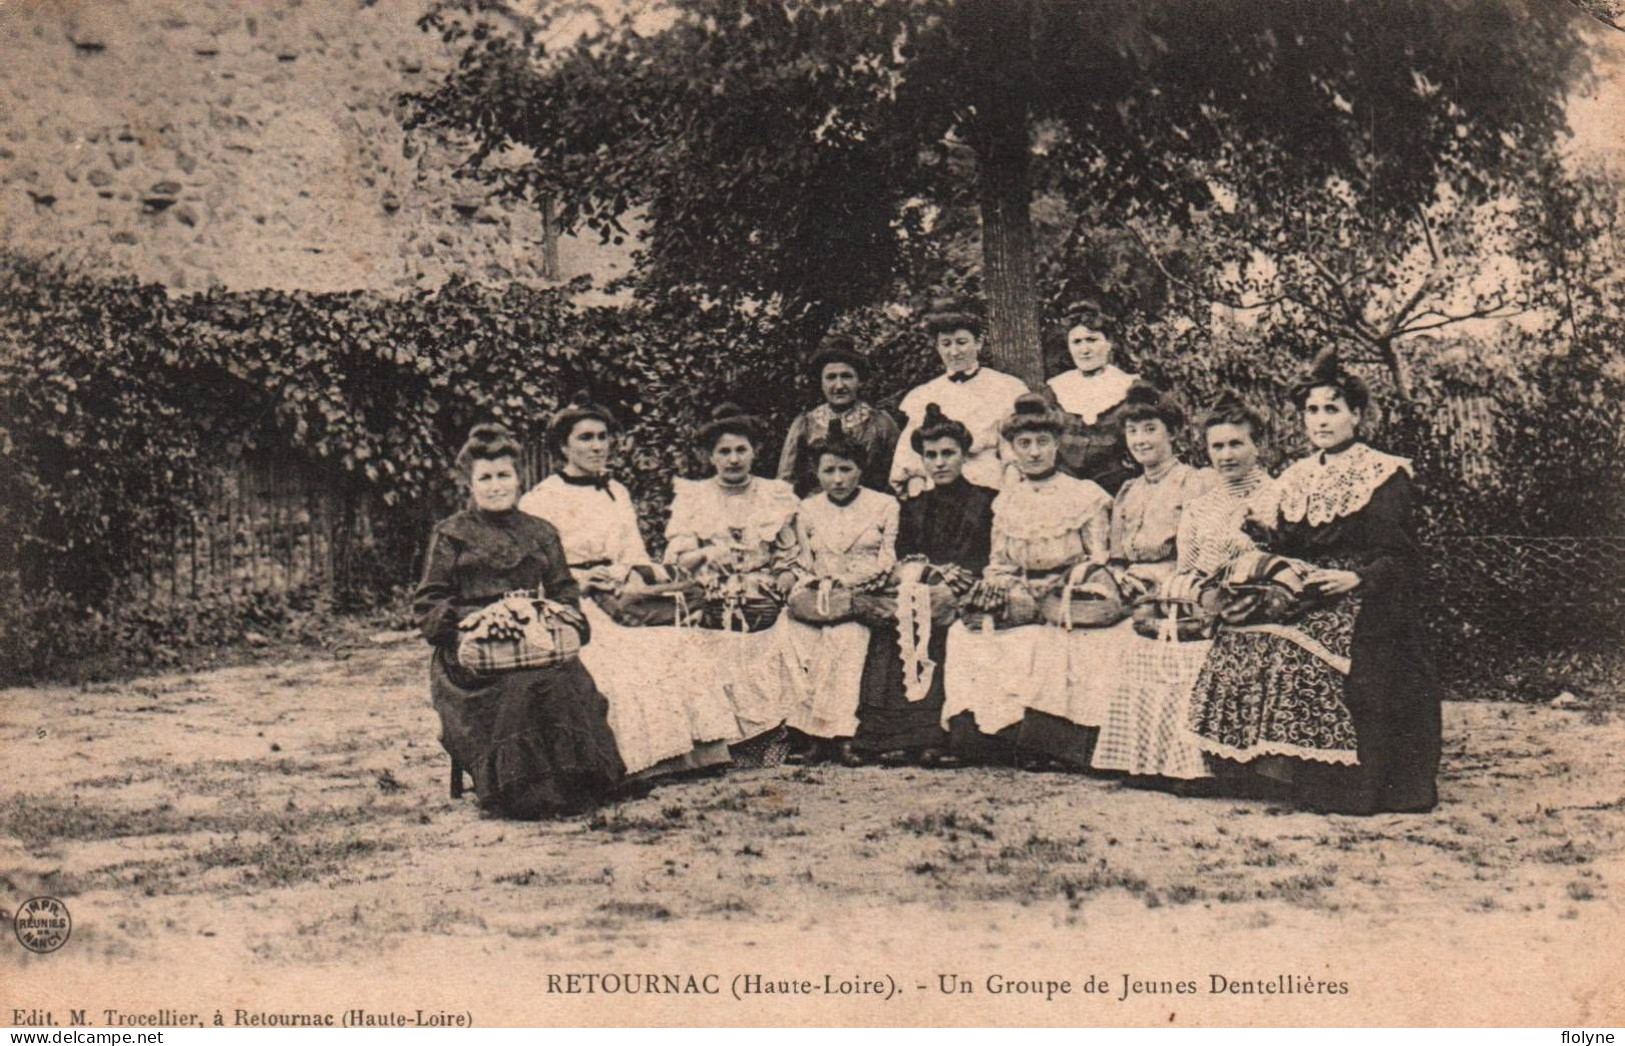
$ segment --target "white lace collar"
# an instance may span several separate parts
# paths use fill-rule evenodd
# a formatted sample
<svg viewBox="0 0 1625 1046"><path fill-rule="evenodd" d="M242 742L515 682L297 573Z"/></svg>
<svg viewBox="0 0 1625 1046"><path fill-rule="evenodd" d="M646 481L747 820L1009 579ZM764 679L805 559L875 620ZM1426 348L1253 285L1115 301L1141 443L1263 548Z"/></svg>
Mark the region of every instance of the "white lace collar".
<svg viewBox="0 0 1625 1046"><path fill-rule="evenodd" d="M1340 454L1331 456L1318 452L1295 462L1286 469L1280 478L1280 515L1284 521L1294 523L1306 521L1312 526L1319 526L1364 509L1376 489L1400 470L1414 476L1411 460L1377 451L1363 443L1358 443Z"/></svg>
<svg viewBox="0 0 1625 1046"><path fill-rule="evenodd" d="M1074 368L1051 380L1050 384L1062 408L1081 417L1086 424L1092 425L1096 423L1100 415L1110 410L1124 399L1136 376L1125 372L1114 365L1108 364L1098 373L1087 376Z"/></svg>

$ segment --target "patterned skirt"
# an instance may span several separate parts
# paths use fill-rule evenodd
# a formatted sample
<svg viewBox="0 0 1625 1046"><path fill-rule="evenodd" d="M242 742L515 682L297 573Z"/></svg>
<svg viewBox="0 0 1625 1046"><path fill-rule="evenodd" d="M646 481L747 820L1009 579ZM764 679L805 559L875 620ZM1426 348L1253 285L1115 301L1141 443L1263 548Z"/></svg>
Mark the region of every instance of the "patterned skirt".
<svg viewBox="0 0 1625 1046"><path fill-rule="evenodd" d="M1246 763L1262 756L1284 756L1342 765L1358 764L1355 728L1342 698L1354 626L1359 608L1358 594L1350 594L1329 605L1312 610L1290 625L1268 624L1222 630L1213 643L1192 692L1188 721L1197 745L1211 755Z"/></svg>

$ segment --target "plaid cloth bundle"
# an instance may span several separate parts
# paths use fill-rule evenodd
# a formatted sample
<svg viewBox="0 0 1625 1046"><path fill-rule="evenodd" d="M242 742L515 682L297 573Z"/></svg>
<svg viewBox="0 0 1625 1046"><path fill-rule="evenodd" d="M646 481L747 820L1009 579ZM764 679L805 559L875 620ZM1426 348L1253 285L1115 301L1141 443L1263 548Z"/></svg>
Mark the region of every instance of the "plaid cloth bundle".
<svg viewBox="0 0 1625 1046"><path fill-rule="evenodd" d="M457 649L457 661L465 668L482 674L559 665L577 657L581 648L581 635L573 608L547 599L539 592L514 592L466 616L458 626L461 633Z"/></svg>

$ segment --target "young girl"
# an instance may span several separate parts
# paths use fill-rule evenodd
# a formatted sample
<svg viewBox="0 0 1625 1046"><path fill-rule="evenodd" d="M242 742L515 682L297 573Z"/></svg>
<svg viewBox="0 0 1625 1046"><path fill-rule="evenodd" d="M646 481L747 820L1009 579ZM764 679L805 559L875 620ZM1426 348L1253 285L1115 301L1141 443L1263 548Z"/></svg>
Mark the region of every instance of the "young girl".
<svg viewBox="0 0 1625 1046"><path fill-rule="evenodd" d="M802 671L802 692L789 717L788 725L814 741L833 742L835 756L853 765L859 761L852 750L864 657L869 641L869 628L853 619L852 595L884 584L895 561L895 546L899 516L898 500L859 485L866 460L866 449L834 426L826 437L812 444L821 492L802 501L796 524L800 555L796 565L797 581L789 599L788 636Z"/></svg>

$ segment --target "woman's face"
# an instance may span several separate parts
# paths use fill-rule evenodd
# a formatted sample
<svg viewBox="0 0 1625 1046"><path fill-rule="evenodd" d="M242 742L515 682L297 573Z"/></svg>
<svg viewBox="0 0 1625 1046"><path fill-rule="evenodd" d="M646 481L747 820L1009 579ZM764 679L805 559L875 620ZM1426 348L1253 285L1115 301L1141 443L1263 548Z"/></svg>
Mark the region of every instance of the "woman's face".
<svg viewBox="0 0 1625 1046"><path fill-rule="evenodd" d="M710 459L717 476L725 483L732 485L744 484L748 479L754 462L755 449L750 440L742 435L724 434L717 439L712 448Z"/></svg>
<svg viewBox="0 0 1625 1046"><path fill-rule="evenodd" d="M1206 431L1207 450L1211 464L1223 479L1231 480L1238 479L1251 471L1257 463L1259 452L1249 424L1225 424L1213 424Z"/></svg>
<svg viewBox="0 0 1625 1046"><path fill-rule="evenodd" d="M494 459L476 459L472 464L470 476L470 487L477 509L493 512L502 512L514 508L519 494L519 479L516 463L510 456Z"/></svg>
<svg viewBox="0 0 1625 1046"><path fill-rule="evenodd" d="M845 363L833 362L825 365L821 372L820 380L823 397L828 405L837 410L845 410L856 402L862 381L853 367Z"/></svg>
<svg viewBox="0 0 1625 1046"><path fill-rule="evenodd" d="M950 332L939 333L936 338L936 347L946 372L952 374L971 371L977 368L982 339L969 330L961 328Z"/></svg>
<svg viewBox="0 0 1625 1046"><path fill-rule="evenodd" d="M1141 420L1130 420L1124 426L1124 435L1129 452L1136 462L1146 469L1153 469L1172 458L1174 453L1171 433L1162 419L1153 418Z"/></svg>
<svg viewBox="0 0 1625 1046"><path fill-rule="evenodd" d="M1019 470L1026 476L1040 476L1054 469L1058 447L1056 434L1048 431L1027 431L1016 434L1011 442Z"/></svg>
<svg viewBox="0 0 1625 1046"><path fill-rule="evenodd" d="M961 477L966 458L965 451L957 439L949 437L923 441L921 455L925 470L933 485L939 487L951 485Z"/></svg>
<svg viewBox="0 0 1625 1046"><path fill-rule="evenodd" d="M1349 407L1340 390L1331 386L1319 386L1310 391L1305 402L1303 413L1307 436L1312 445L1321 450L1337 449L1355 439L1361 417L1360 412Z"/></svg>
<svg viewBox="0 0 1625 1046"><path fill-rule="evenodd" d="M611 440L607 426L601 420L589 418L577 422L572 428L564 443L564 455L568 464L578 471L590 475L601 475L607 470Z"/></svg>
<svg viewBox="0 0 1625 1046"><path fill-rule="evenodd" d="M1068 330L1067 346L1075 367L1087 375L1096 372L1109 365L1112 344L1105 334L1085 324L1075 324Z"/></svg>
<svg viewBox="0 0 1625 1046"><path fill-rule="evenodd" d="M835 454L824 453L820 456L816 474L822 491L836 501L843 501L852 496L857 490L861 473L856 463L849 459Z"/></svg>

